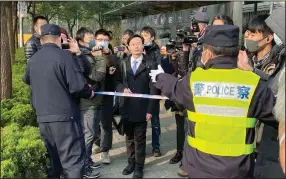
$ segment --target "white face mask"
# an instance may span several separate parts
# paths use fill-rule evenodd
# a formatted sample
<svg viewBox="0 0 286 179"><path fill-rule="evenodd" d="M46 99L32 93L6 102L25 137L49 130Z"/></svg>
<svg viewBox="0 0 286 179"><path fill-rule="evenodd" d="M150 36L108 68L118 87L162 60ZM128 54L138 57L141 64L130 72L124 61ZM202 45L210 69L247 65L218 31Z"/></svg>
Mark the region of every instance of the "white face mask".
<svg viewBox="0 0 286 179"><path fill-rule="evenodd" d="M273 36L275 43L279 46L283 44L282 40L274 33L274 36Z"/></svg>

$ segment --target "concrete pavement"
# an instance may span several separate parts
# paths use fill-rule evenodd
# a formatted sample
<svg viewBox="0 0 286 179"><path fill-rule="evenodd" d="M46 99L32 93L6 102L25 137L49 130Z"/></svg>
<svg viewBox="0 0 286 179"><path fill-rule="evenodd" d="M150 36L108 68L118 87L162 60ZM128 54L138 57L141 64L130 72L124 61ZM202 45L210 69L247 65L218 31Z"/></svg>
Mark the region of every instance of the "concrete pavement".
<svg viewBox="0 0 286 179"><path fill-rule="evenodd" d="M152 147L151 142L152 138L151 134L151 121L148 123L147 136L146 159L145 162L144 174L144 178L179 178L177 172L179 168L179 164L169 164L169 160L175 155L176 151L176 125L174 116L171 112L167 112L161 107L160 119L161 117L161 128L162 132L161 137L161 147L162 156L158 158L152 157ZM119 135L117 131L113 129L113 147L110 152L111 160L111 164L107 165L103 165L99 170L101 174L101 178L132 178L133 174L126 176L122 175L122 171L127 165L127 160L125 143L125 139L123 136ZM97 154L93 156L95 161L99 161L99 154Z"/></svg>

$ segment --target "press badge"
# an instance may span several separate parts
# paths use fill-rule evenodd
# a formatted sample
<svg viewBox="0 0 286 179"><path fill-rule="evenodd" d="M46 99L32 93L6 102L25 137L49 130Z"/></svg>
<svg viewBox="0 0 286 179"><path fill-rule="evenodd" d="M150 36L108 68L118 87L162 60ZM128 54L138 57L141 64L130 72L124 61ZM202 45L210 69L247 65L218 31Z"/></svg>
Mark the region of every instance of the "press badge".
<svg viewBox="0 0 286 179"><path fill-rule="evenodd" d="M253 86L241 84L229 83L209 82L195 82L193 83L192 84L192 90L195 97L201 97L218 98L233 99L244 100L248 100L250 94L253 89Z"/></svg>

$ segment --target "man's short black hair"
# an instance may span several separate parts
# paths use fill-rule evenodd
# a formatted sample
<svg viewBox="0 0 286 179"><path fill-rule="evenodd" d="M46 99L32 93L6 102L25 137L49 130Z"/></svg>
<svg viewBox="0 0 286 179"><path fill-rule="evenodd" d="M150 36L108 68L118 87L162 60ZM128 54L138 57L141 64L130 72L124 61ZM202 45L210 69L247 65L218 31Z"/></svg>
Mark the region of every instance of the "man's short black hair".
<svg viewBox="0 0 286 179"><path fill-rule="evenodd" d="M156 34L154 29L153 28L149 26L146 26L142 28L141 33L144 32L149 33L151 37L152 37L156 38Z"/></svg>
<svg viewBox="0 0 286 179"><path fill-rule="evenodd" d="M34 27L35 26L39 19L44 20L46 20L48 22L47 18L43 16L39 15L41 16L38 16L34 17L33 22Z"/></svg>
<svg viewBox="0 0 286 179"><path fill-rule="evenodd" d="M124 31L123 34L124 35L128 35L131 36L129 37L134 36L134 32L132 30L128 29Z"/></svg>
<svg viewBox="0 0 286 179"><path fill-rule="evenodd" d="M224 25L234 25L233 20L228 16L220 14L220 15L215 16L211 22L211 25L213 25L213 22L216 20L222 20L224 23Z"/></svg>
<svg viewBox="0 0 286 179"><path fill-rule="evenodd" d="M270 16L267 14L261 14L263 15L258 15L253 18L253 20L252 18L248 24L247 29L248 30L252 32L252 33L259 32L263 34L265 36L270 35L268 34L273 34L272 30L269 28L265 22L265 20Z"/></svg>
<svg viewBox="0 0 286 179"><path fill-rule="evenodd" d="M144 43L144 38L141 36L137 34L136 34L132 36L128 39L127 43L129 46L129 44L132 39L137 38L137 37L141 39L143 45Z"/></svg>
<svg viewBox="0 0 286 179"><path fill-rule="evenodd" d="M110 37L109 38L109 40L111 40L111 36L109 32L107 30L103 29L100 29L95 32L95 37L96 39L98 35L102 35Z"/></svg>
<svg viewBox="0 0 286 179"><path fill-rule="evenodd" d="M79 40L83 41L85 34L93 34L92 30L89 29L85 27L82 27L77 31L76 36L76 41L80 41Z"/></svg>
<svg viewBox="0 0 286 179"><path fill-rule="evenodd" d="M219 47L206 44L205 45L204 43L203 48L208 49L215 55L218 56L228 56L237 57L239 53L240 48L238 47L240 46L230 47Z"/></svg>

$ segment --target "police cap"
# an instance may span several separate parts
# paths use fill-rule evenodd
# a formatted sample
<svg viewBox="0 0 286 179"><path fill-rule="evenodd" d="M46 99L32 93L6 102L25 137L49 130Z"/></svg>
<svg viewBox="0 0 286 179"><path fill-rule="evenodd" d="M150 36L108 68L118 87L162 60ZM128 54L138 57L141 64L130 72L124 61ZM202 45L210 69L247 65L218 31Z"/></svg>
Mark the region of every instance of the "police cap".
<svg viewBox="0 0 286 179"><path fill-rule="evenodd" d="M60 36L61 34L61 30L59 26L54 24L45 24L40 27L41 31L41 36L50 35Z"/></svg>
<svg viewBox="0 0 286 179"><path fill-rule="evenodd" d="M204 35L203 41L202 43L218 47L234 47L239 45L239 27L234 25L215 25L211 26L208 26Z"/></svg>

